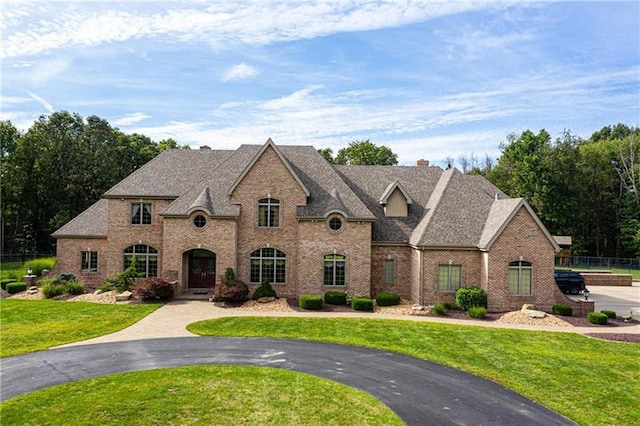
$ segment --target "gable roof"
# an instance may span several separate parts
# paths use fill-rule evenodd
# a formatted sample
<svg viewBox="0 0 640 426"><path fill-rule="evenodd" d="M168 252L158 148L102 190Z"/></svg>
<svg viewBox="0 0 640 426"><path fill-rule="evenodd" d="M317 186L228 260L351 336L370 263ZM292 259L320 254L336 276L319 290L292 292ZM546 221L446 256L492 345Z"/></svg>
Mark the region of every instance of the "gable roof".
<svg viewBox="0 0 640 426"><path fill-rule="evenodd" d="M252 160L247 164L242 172L236 179L229 189L228 195L231 196L237 186L244 178L258 160L268 148L272 148L276 154L299 185L307 197L309 197L310 193L295 171L292 168L290 164L270 138L266 142L256 154Z"/></svg>
<svg viewBox="0 0 640 426"><path fill-rule="evenodd" d="M410 197L407 192L399 181L396 180L390 184L385 190L380 199L379 204L386 205L390 196L391 196L396 189L400 191L405 198L407 204L412 204L412 201Z"/></svg>

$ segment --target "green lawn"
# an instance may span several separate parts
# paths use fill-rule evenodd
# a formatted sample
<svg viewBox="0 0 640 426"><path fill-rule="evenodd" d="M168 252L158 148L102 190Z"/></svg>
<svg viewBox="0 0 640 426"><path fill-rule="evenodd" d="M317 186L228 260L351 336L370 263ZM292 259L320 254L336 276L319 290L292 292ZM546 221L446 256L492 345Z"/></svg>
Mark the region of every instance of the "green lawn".
<svg viewBox="0 0 640 426"><path fill-rule="evenodd" d="M27 274L27 268L31 267L33 273L40 275L43 269L52 269L56 261L56 257L49 257L45 258L39 258L30 260L23 263L19 261L13 262L2 262L0 266L0 280L5 279L16 279L21 282L23 276Z"/></svg>
<svg viewBox="0 0 640 426"><path fill-rule="evenodd" d="M123 329L145 317L162 305L158 304L124 305L111 305L81 302L65 302L45 300L24 300L0 299L0 334L2 338L0 349L0 356L5 357L45 349L50 347L87 339L111 333Z"/></svg>
<svg viewBox="0 0 640 426"><path fill-rule="evenodd" d="M622 425L640 424L640 344L606 342L571 333L557 332L539 332L488 328L396 320L343 318L232 317L193 323L187 329L201 335L293 338L343 343L398 352L467 371L502 384L583 425L617 424Z"/></svg>
<svg viewBox="0 0 640 426"><path fill-rule="evenodd" d="M401 419L385 405L369 394L329 380L285 370L256 367L218 366L201 366L165 369L119 374L60 385L13 398L0 405L3 425L82 425L99 424L122 425L138 424L265 425L403 425Z"/></svg>

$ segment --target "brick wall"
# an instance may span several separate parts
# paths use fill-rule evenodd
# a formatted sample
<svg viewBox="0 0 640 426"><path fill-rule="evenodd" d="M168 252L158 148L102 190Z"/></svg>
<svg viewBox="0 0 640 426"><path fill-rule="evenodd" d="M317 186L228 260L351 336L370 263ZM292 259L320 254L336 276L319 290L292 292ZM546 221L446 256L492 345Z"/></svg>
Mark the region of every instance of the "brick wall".
<svg viewBox="0 0 640 426"><path fill-rule="evenodd" d="M415 274L412 265L412 253L414 249L407 246L396 246L374 245L371 250L371 293L374 296L381 292L393 292L399 295L405 299L412 300L412 283L415 277L416 280L419 274ZM384 264L387 259L394 259L394 279L392 283L384 283Z"/></svg>
<svg viewBox="0 0 640 426"><path fill-rule="evenodd" d="M581 272L579 273L584 277L586 286L632 286L633 278L631 274L622 274Z"/></svg>
<svg viewBox="0 0 640 426"><path fill-rule="evenodd" d="M423 250L423 297L422 304L426 305L438 302L455 302L455 292L439 291L438 274L439 265L447 265L451 262L452 265L461 265L461 282L463 286L480 286L480 252L477 250Z"/></svg>
<svg viewBox="0 0 640 426"><path fill-rule="evenodd" d="M273 148L268 147L236 187L231 198L231 202L241 204L241 209L237 227L237 265L236 276L249 284L251 292L258 287L259 283L250 284L250 256L253 251L267 247L278 249L286 254L286 284L272 284L279 296L297 295L298 260L298 226L296 206L306 203L306 196L303 190L277 155ZM271 198L280 200L280 226L276 228L264 228L258 227L258 199Z"/></svg>
<svg viewBox="0 0 640 426"><path fill-rule="evenodd" d="M107 242L106 238L81 239L75 238L59 238L56 245L57 257L56 263L48 276L53 276L63 272L72 273L83 283L87 289L93 289L104 282L106 270L107 260L104 254L106 252ZM81 253L84 251L94 251L98 252L98 271L83 273L81 270Z"/></svg>

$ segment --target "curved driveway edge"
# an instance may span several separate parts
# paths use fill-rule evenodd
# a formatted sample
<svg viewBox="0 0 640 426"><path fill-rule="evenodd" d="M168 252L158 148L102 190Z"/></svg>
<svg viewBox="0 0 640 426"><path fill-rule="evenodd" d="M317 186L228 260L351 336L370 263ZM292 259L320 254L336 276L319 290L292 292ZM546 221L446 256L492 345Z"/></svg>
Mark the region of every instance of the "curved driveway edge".
<svg viewBox="0 0 640 426"><path fill-rule="evenodd" d="M332 380L360 389L373 395L391 408L409 425L443 424L544 425L561 425L574 424L569 420L500 385L464 372L400 354L353 346L295 340L259 338L180 337L128 341L60 348L0 359L0 378L1 400L46 387L78 380L123 372L193 365L244 365L279 368L306 373Z"/></svg>

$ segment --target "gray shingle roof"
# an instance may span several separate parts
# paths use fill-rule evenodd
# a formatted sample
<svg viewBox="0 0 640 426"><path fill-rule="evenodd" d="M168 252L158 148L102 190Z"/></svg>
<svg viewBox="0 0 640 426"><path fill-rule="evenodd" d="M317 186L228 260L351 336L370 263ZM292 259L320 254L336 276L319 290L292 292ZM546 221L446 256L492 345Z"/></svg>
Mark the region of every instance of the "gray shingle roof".
<svg viewBox="0 0 640 426"><path fill-rule="evenodd" d="M108 200L104 199L100 199L80 214L64 225L52 234L55 238L66 237L78 237L82 238L97 237L107 237L107 210Z"/></svg>

